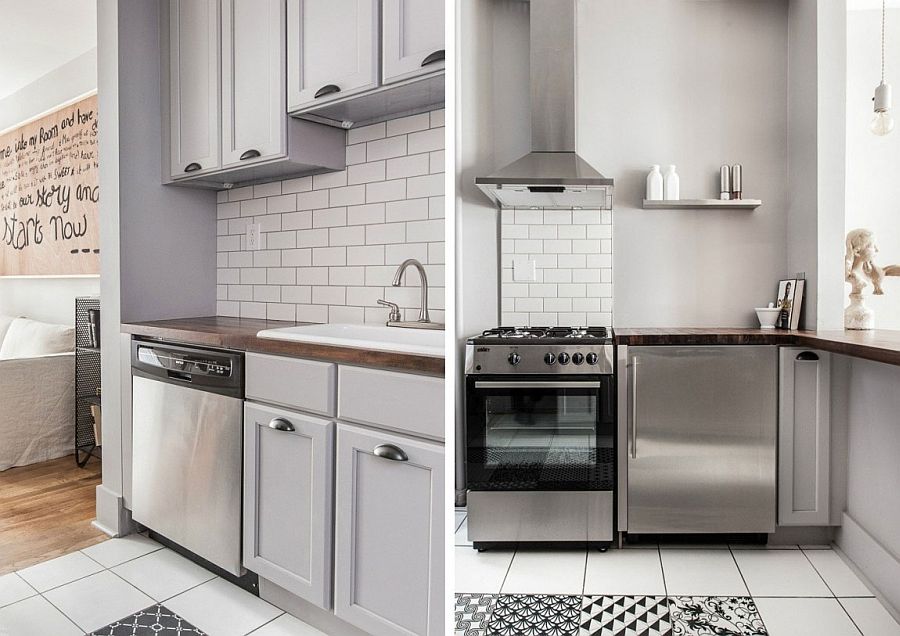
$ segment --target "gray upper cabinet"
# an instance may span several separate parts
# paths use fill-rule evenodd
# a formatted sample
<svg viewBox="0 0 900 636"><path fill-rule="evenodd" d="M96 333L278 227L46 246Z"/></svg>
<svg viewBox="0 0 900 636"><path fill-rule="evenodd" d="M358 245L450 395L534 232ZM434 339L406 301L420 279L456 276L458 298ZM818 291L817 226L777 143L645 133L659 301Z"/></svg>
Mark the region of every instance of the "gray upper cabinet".
<svg viewBox="0 0 900 636"><path fill-rule="evenodd" d="M383 80L385 84L433 72L444 67L444 0L383 0L383 12L382 19L383 29L382 44L383 66Z"/></svg>
<svg viewBox="0 0 900 636"><path fill-rule="evenodd" d="M331 609L332 569L333 444L334 424L330 421L282 409L247 402L244 419L244 499L243 566L323 609Z"/></svg>
<svg viewBox="0 0 900 636"><path fill-rule="evenodd" d="M285 5L283 0L222 0L222 50L223 140L222 161L224 168L260 161L286 153L285 114Z"/></svg>
<svg viewBox="0 0 900 636"><path fill-rule="evenodd" d="M193 173L200 174L218 169L220 165L219 148L219 32L219 0L171 0L169 4L169 29L170 106L169 110L171 171L173 178Z"/></svg>
<svg viewBox="0 0 900 636"><path fill-rule="evenodd" d="M344 424L338 424L336 461L335 612L337 616L375 636L437 636L444 633L444 541L443 446Z"/></svg>
<svg viewBox="0 0 900 636"><path fill-rule="evenodd" d="M822 351L784 346L780 351L780 376L778 525L829 525L830 521L830 375L830 354Z"/></svg>
<svg viewBox="0 0 900 636"><path fill-rule="evenodd" d="M322 103L375 88L378 84L378 0L287 0L287 44L289 63L287 88L288 94L288 111L294 111L316 102Z"/></svg>

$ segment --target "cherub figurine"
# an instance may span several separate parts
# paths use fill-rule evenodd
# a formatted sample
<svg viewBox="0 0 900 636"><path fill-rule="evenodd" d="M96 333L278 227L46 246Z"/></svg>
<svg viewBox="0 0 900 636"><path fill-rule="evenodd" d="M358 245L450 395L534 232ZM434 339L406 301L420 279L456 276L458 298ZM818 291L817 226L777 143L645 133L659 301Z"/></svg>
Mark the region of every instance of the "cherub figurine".
<svg viewBox="0 0 900 636"><path fill-rule="evenodd" d="M878 250L873 231L860 227L849 232L846 238L845 267L845 280L851 284L850 304L845 310L845 329L865 330L874 328L874 313L864 305L862 293L870 282L873 287L873 294L880 295L884 293L882 285L885 276L900 276L900 265L892 265L881 268L873 261Z"/></svg>

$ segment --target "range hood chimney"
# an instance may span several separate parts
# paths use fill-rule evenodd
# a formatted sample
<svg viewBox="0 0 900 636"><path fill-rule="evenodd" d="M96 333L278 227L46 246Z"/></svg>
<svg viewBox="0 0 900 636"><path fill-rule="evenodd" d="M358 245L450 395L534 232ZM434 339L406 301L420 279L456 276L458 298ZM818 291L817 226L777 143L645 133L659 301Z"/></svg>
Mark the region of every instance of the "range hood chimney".
<svg viewBox="0 0 900 636"><path fill-rule="evenodd" d="M576 31L575 0L533 0L530 5L530 99L532 118L532 135L531 152L489 176L476 178L475 183L499 208L612 209L613 180L602 175L575 152L576 92L576 64L575 53Z"/></svg>

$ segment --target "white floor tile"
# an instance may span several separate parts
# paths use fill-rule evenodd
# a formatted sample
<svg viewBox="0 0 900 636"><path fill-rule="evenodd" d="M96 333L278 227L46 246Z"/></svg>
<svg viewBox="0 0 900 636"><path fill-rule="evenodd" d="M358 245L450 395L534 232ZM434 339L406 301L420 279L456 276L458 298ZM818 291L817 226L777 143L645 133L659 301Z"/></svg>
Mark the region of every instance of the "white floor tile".
<svg viewBox="0 0 900 636"><path fill-rule="evenodd" d="M900 626L876 598L845 598L839 600L853 621L865 636L900 636Z"/></svg>
<svg viewBox="0 0 900 636"><path fill-rule="evenodd" d="M473 542L468 539L468 527L467 529L468 522L465 518L462 523L457 530L455 534L455 546L467 546L471 548Z"/></svg>
<svg viewBox="0 0 900 636"><path fill-rule="evenodd" d="M71 621L45 599L39 596L35 596L0 609L0 633L4 636L83 636L83 632Z"/></svg>
<svg viewBox="0 0 900 636"><path fill-rule="evenodd" d="M44 597L86 632L93 631L154 604L152 599L109 571L104 571L47 592Z"/></svg>
<svg viewBox="0 0 900 636"><path fill-rule="evenodd" d="M20 577L16 573L11 573L0 577L0 607L6 606L37 594L37 592Z"/></svg>
<svg viewBox="0 0 900 636"><path fill-rule="evenodd" d="M466 518L467 514L465 511L455 510L455 530L459 529Z"/></svg>
<svg viewBox="0 0 900 636"><path fill-rule="evenodd" d="M139 557L162 548L160 544L140 534L133 534L118 538L113 538L82 550L82 552L101 564L106 568L111 568L125 562Z"/></svg>
<svg viewBox="0 0 900 636"><path fill-rule="evenodd" d="M683 549L685 550L662 550L661 554L667 594L675 596L746 596L748 593L730 551L717 549L707 550Z"/></svg>
<svg viewBox="0 0 900 636"><path fill-rule="evenodd" d="M272 620L283 612L257 597L220 578L216 578L168 600L164 605L178 614L201 630L216 636L242 636Z"/></svg>
<svg viewBox="0 0 900 636"><path fill-rule="evenodd" d="M256 630L248 636L327 636L325 633L286 613Z"/></svg>
<svg viewBox="0 0 900 636"><path fill-rule="evenodd" d="M656 550L610 550L605 553L589 550L584 585L584 594L593 595L630 595L665 596L665 588L659 554Z"/></svg>
<svg viewBox="0 0 900 636"><path fill-rule="evenodd" d="M490 550L480 553L470 547L455 547L455 591L462 593L499 593L508 571L514 554L512 550Z"/></svg>
<svg viewBox="0 0 900 636"><path fill-rule="evenodd" d="M752 596L791 597L829 597L834 596L807 559L802 551L787 550L781 551L765 551L735 550L733 553Z"/></svg>
<svg viewBox="0 0 900 636"><path fill-rule="evenodd" d="M861 597L874 596L838 554L832 550L803 550L806 555L836 597Z"/></svg>
<svg viewBox="0 0 900 636"><path fill-rule="evenodd" d="M798 545L794 544L730 544L729 547L733 550L796 550L800 549Z"/></svg>
<svg viewBox="0 0 900 636"><path fill-rule="evenodd" d="M111 570L154 599L161 602L216 577L213 573L168 549L162 549L122 564Z"/></svg>
<svg viewBox="0 0 900 636"><path fill-rule="evenodd" d="M770 636L861 636L859 632L836 599L832 598L754 598L755 602Z"/></svg>
<svg viewBox="0 0 900 636"><path fill-rule="evenodd" d="M516 552L501 591L505 594L581 594L583 590L586 561L586 550L556 551L534 551L521 549Z"/></svg>
<svg viewBox="0 0 900 636"><path fill-rule="evenodd" d="M24 569L18 572L23 579L39 592L43 592L98 572L104 569L100 564L79 552L74 552Z"/></svg>

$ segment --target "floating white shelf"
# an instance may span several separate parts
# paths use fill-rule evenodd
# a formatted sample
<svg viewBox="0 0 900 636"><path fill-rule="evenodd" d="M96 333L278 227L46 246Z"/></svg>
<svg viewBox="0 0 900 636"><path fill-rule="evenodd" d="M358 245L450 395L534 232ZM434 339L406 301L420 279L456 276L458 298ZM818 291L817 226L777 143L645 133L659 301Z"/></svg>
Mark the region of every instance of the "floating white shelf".
<svg viewBox="0 0 900 636"><path fill-rule="evenodd" d="M661 200L651 200L643 199L643 209L724 209L751 210L760 206L763 201L756 199L739 199L735 200L701 199Z"/></svg>

